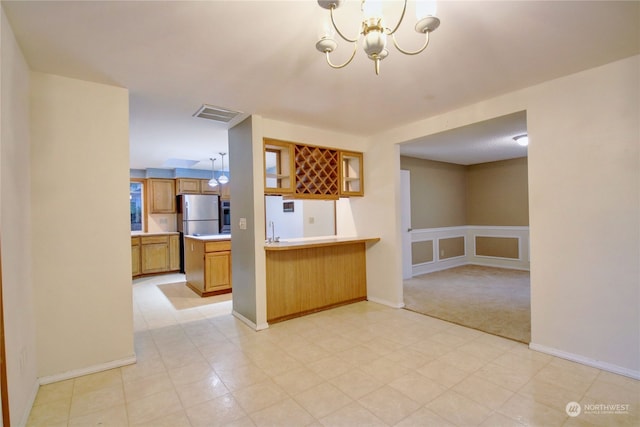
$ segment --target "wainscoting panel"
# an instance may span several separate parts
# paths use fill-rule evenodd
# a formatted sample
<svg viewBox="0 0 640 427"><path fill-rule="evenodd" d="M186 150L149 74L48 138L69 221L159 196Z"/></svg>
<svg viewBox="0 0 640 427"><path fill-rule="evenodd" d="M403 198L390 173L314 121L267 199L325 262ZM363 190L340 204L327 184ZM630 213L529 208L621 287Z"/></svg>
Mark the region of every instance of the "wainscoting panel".
<svg viewBox="0 0 640 427"><path fill-rule="evenodd" d="M446 269L462 265L471 264L525 270L529 270L530 263L529 256L529 227L501 226L460 226L412 230L411 234L412 238L412 249L418 252L412 256L412 272L413 276Z"/></svg>

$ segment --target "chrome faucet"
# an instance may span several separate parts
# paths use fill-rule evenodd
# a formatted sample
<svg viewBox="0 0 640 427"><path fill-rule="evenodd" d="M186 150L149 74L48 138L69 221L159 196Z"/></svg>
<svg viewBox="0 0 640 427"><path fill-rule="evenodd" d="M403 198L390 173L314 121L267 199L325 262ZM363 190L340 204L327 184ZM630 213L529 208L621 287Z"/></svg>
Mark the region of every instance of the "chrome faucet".
<svg viewBox="0 0 640 427"><path fill-rule="evenodd" d="M271 237L268 237L267 242L268 243L280 242L279 241L279 237L275 236L275 225L274 221L270 221L268 222L268 226L270 229L271 233Z"/></svg>

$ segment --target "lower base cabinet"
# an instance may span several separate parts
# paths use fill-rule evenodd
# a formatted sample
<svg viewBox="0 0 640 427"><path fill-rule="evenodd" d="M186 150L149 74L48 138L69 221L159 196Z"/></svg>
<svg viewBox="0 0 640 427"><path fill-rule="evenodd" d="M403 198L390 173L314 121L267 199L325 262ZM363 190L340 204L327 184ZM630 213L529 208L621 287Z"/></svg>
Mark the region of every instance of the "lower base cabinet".
<svg viewBox="0 0 640 427"><path fill-rule="evenodd" d="M231 253L231 240L215 241L206 241L185 237L185 272L188 287L203 297L227 293L232 292Z"/></svg>
<svg viewBox="0 0 640 427"><path fill-rule="evenodd" d="M180 267L180 259L179 234L172 234L170 235L160 235L132 237L132 276L137 276L178 271Z"/></svg>

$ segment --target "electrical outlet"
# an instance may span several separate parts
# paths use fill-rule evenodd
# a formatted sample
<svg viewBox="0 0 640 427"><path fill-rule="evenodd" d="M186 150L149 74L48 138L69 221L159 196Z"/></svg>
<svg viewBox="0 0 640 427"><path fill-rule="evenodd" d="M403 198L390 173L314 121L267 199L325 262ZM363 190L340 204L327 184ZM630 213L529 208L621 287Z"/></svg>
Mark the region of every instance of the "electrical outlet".
<svg viewBox="0 0 640 427"><path fill-rule="evenodd" d="M240 218L239 221L239 228L243 230L246 230L247 228L247 222L246 218Z"/></svg>

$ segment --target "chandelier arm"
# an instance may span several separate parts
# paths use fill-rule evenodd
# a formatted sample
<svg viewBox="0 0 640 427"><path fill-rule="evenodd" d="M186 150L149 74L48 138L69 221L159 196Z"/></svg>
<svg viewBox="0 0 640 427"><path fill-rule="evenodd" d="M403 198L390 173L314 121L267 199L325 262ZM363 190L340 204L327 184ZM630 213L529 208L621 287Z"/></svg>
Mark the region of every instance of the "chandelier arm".
<svg viewBox="0 0 640 427"><path fill-rule="evenodd" d="M334 19L333 12L335 10L335 6L336 5L332 4L330 10L330 14L331 22L334 28L341 38L348 42L352 43L356 43L359 37L359 34L355 39L351 39L345 36L338 28L336 24Z"/></svg>
<svg viewBox="0 0 640 427"><path fill-rule="evenodd" d="M426 39L424 45L419 49L415 51L407 51L401 48L398 44L394 34L391 34L394 45L401 53L408 55L415 55L420 53L425 50L429 43L429 35L430 31L426 31Z"/></svg>
<svg viewBox="0 0 640 427"><path fill-rule="evenodd" d="M354 45L354 49L352 54L350 58L344 63L340 65L336 65L331 62L329 56L330 52L328 51L324 52L326 53L326 59L329 66L335 69L338 69L343 68L349 64L354 58L357 51L357 43L353 43Z"/></svg>
<svg viewBox="0 0 640 427"><path fill-rule="evenodd" d="M398 30L400 26L403 21L406 12L407 6L407 0L404 0L404 4L400 18L397 24L393 30L387 33L388 35L392 35ZM389 31L388 27L387 30L388 31Z"/></svg>

